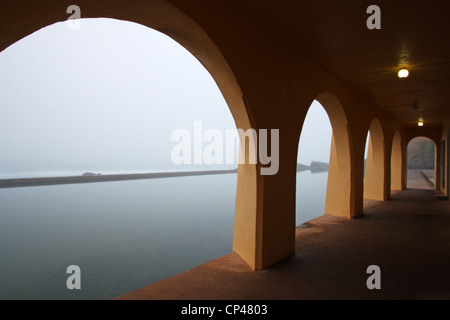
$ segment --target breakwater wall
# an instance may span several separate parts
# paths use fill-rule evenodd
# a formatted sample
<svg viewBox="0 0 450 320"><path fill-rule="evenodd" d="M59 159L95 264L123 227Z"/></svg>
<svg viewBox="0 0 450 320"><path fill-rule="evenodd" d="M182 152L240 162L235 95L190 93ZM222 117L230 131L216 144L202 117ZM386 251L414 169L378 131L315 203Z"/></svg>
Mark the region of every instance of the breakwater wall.
<svg viewBox="0 0 450 320"><path fill-rule="evenodd" d="M131 174L102 175L90 176L77 176L57 177L27 178L5 179L0 180L0 188L30 187L37 186L45 186L56 185L73 184L92 183L135 180L156 179L167 178L186 177L190 176L211 175L226 174L237 173L237 169L232 170L212 170L185 172L169 172L153 173Z"/></svg>

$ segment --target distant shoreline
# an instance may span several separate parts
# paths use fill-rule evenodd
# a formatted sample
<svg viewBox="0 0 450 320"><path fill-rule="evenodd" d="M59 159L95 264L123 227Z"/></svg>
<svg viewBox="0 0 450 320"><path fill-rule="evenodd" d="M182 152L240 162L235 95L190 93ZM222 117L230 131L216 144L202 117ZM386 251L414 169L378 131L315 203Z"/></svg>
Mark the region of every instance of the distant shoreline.
<svg viewBox="0 0 450 320"><path fill-rule="evenodd" d="M0 179L0 188L11 188L24 187L45 186L73 184L94 183L104 182L125 181L168 178L181 177L226 174L237 173L237 169L230 170L212 170L196 171L174 172L147 173L137 174L119 174L107 175L85 176L76 176L54 177L28 178Z"/></svg>

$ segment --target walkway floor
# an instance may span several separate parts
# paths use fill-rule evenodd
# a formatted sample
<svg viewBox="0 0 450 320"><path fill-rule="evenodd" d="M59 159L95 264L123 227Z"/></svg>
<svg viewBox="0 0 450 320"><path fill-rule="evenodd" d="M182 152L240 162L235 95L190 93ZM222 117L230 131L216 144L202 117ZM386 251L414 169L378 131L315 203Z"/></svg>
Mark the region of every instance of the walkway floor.
<svg viewBox="0 0 450 320"><path fill-rule="evenodd" d="M351 220L325 215L297 228L296 235L296 243L297 249L295 255L262 272L254 272L234 253L187 271L183 273L121 297L118 299L187 300L267 300L340 299L450 299L450 202L437 200L441 193L433 190L419 190L411 189L393 194L393 199L387 202L365 201L365 216L359 219ZM381 290L368 290L366 284L368 276L367 268L372 265L378 265L381 269ZM419 179L415 186L422 185Z"/></svg>
<svg viewBox="0 0 450 320"><path fill-rule="evenodd" d="M434 188L430 183L430 182L426 180L421 172L421 170L408 170L407 177L407 182L408 188L413 189L418 189L433 190Z"/></svg>
<svg viewBox="0 0 450 320"><path fill-rule="evenodd" d="M434 188L436 184L436 171L434 170L420 170L421 174L423 174L428 181L430 185Z"/></svg>

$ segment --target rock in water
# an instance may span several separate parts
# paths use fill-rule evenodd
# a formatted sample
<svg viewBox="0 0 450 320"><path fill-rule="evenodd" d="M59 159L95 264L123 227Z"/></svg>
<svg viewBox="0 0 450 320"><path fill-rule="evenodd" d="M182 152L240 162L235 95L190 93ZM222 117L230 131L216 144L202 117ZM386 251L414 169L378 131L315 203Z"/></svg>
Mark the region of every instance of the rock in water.
<svg viewBox="0 0 450 320"><path fill-rule="evenodd" d="M324 172L328 171L329 167L329 165L330 164L321 162L313 161L311 164L310 169L311 167L311 172L315 173L318 172Z"/></svg>
<svg viewBox="0 0 450 320"><path fill-rule="evenodd" d="M85 176L97 176L97 174L89 172L86 172L82 175Z"/></svg>
<svg viewBox="0 0 450 320"><path fill-rule="evenodd" d="M297 172L300 172L310 170L310 166L309 166L302 164L298 163L297 166Z"/></svg>

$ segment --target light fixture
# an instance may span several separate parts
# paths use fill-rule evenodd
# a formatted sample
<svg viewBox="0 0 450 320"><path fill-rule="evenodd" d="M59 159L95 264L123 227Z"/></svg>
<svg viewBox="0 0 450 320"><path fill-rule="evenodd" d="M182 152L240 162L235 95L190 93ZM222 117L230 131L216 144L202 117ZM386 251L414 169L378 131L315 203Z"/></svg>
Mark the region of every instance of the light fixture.
<svg viewBox="0 0 450 320"><path fill-rule="evenodd" d="M424 126L424 122L421 120L419 120L418 125L419 127L423 127Z"/></svg>
<svg viewBox="0 0 450 320"><path fill-rule="evenodd" d="M407 78L409 75L409 70L407 69L401 69L398 73L398 77L402 79L405 78Z"/></svg>

